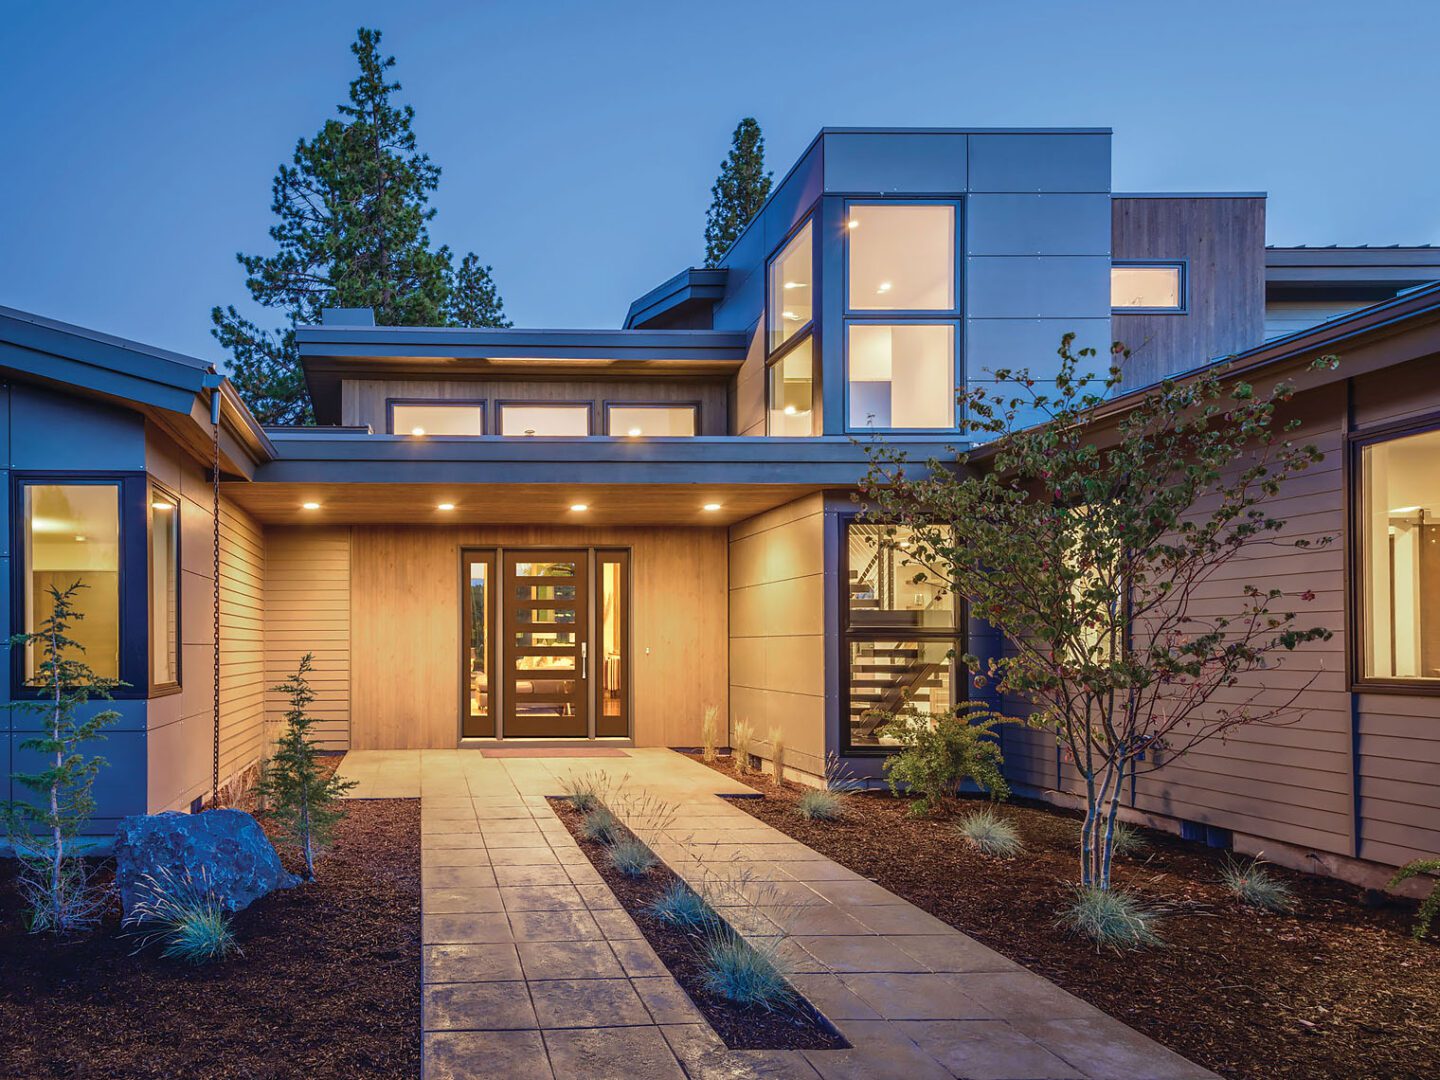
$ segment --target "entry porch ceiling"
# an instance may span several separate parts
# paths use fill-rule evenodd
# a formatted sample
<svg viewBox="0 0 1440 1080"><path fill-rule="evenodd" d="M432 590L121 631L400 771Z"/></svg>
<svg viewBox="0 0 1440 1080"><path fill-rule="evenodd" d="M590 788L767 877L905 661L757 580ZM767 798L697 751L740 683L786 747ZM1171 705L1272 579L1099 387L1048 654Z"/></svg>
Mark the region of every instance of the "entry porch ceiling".
<svg viewBox="0 0 1440 1080"><path fill-rule="evenodd" d="M222 484L223 493L262 523L273 525L339 524L457 524L615 526L625 525L723 527L828 488L812 484L740 485L732 484L558 484L252 483ZM705 504L719 504L719 510L705 511ZM305 510L305 503L318 503L317 509ZM453 510L438 509L443 502L453 505ZM574 505L586 505L584 512L570 509Z"/></svg>

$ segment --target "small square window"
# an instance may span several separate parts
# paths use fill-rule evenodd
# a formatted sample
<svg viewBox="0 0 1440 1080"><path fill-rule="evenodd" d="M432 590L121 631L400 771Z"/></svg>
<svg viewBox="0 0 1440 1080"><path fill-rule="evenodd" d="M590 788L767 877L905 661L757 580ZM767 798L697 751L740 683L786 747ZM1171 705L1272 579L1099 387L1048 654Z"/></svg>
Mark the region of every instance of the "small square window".
<svg viewBox="0 0 1440 1080"><path fill-rule="evenodd" d="M849 421L851 428L904 429L946 429L955 427L955 327L950 324L907 323L886 325L851 323L848 328Z"/></svg>
<svg viewBox="0 0 1440 1080"><path fill-rule="evenodd" d="M1111 297L1112 309L1123 311L1127 310L1180 312L1184 310L1183 275L1181 265L1114 266L1111 271Z"/></svg>
<svg viewBox="0 0 1440 1080"><path fill-rule="evenodd" d="M848 304L850 310L901 311L951 311L955 309L955 207L947 204L850 205L848 221L849 261Z"/></svg>

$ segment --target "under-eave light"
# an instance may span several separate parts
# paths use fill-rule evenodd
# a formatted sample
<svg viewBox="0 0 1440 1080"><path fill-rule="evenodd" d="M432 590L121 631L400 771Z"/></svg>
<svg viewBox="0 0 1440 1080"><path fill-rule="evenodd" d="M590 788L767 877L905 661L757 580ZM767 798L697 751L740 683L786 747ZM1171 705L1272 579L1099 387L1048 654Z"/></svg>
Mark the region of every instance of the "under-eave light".
<svg viewBox="0 0 1440 1080"><path fill-rule="evenodd" d="M437 509L443 511L453 511L455 508L455 504L447 502L437 504Z"/></svg>
<svg viewBox="0 0 1440 1080"><path fill-rule="evenodd" d="M316 502L304 502L302 505L302 509L311 511L320 509L320 503Z"/></svg>
<svg viewBox="0 0 1440 1080"><path fill-rule="evenodd" d="M707 512L714 512L721 509L721 503L710 502L703 505L702 509Z"/></svg>
<svg viewBox="0 0 1440 1080"><path fill-rule="evenodd" d="M570 505L569 509L573 512L583 512L589 509L588 504L582 503L575 503Z"/></svg>

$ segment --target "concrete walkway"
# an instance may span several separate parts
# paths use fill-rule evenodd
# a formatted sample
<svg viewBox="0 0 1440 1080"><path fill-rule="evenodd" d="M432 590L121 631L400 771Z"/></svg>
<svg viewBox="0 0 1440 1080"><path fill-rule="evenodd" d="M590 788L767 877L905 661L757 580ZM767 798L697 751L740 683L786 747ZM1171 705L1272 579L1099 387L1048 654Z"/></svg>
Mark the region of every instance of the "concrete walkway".
<svg viewBox="0 0 1440 1080"><path fill-rule="evenodd" d="M340 772L358 782L353 798L416 797L422 798L424 1080L470 1077L716 1080L747 1077L852 1078L1181 1080L1214 1076L877 886L716 797L751 790L670 750L636 749L625 758L486 758L476 751L372 751L347 754ZM843 1032L853 1049L781 1052L728 1050L697 1011L546 803L569 775L600 772L673 804L676 815L659 830L652 819L633 823L676 873L709 894L721 877L739 878L738 890L763 892L761 913L737 896L720 911L748 937L786 932L796 987Z"/></svg>

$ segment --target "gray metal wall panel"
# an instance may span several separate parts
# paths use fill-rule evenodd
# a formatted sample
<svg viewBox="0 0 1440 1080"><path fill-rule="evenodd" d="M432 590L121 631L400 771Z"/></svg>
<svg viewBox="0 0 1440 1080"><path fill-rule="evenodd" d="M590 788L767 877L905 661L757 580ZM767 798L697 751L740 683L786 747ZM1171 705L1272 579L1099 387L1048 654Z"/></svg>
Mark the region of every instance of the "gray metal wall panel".
<svg viewBox="0 0 1440 1080"><path fill-rule="evenodd" d="M789 233L806 215L823 192L824 158L827 152L823 139L814 145L806 156L792 169L772 195L763 212L764 251L760 255L760 264L769 257Z"/></svg>
<svg viewBox="0 0 1440 1080"><path fill-rule="evenodd" d="M92 702L86 711L90 715L104 707L113 708L122 713L122 719L106 729L106 738L82 746L82 752L102 756L107 764L99 770L93 790L97 808L84 832L86 836L109 837L122 816L147 812L147 734L145 730L146 701L125 700L106 703ZM17 712L14 717L14 729L6 738L10 766L7 772L37 772L45 767L43 755L33 750L22 750L19 745L34 735L39 718ZM22 785L14 783L11 794L16 798L34 797Z"/></svg>
<svg viewBox="0 0 1440 1080"><path fill-rule="evenodd" d="M1111 248L1112 216L1110 196L1103 194L976 194L967 200L966 253L973 256L1109 256Z"/></svg>
<svg viewBox="0 0 1440 1080"><path fill-rule="evenodd" d="M834 133L824 139L825 155L824 184L826 193L961 193L966 190L968 174L968 135L952 133Z"/></svg>
<svg viewBox="0 0 1440 1080"><path fill-rule="evenodd" d="M1092 369L1102 372L1109 366L1108 352L1111 341L1111 326L1109 318L1080 318L1076 319L976 319L968 321L966 329L966 374L969 381L991 381L993 371L1000 368L1029 368L1032 373L1052 378L1060 363L1057 353L1064 333L1073 332L1077 335L1071 347L1074 352L1088 346L1097 349L1096 362Z"/></svg>
<svg viewBox="0 0 1440 1080"><path fill-rule="evenodd" d="M145 469L144 417L137 413L33 387L12 386L10 430L13 468L29 470L74 470L125 471Z"/></svg>
<svg viewBox="0 0 1440 1080"><path fill-rule="evenodd" d="M1110 313L1110 260L1106 257L975 257L965 260L967 313L972 318L1095 318Z"/></svg>
<svg viewBox="0 0 1440 1080"><path fill-rule="evenodd" d="M977 134L969 137L969 191L977 192L1109 192L1111 181L1111 144L1109 134Z"/></svg>

